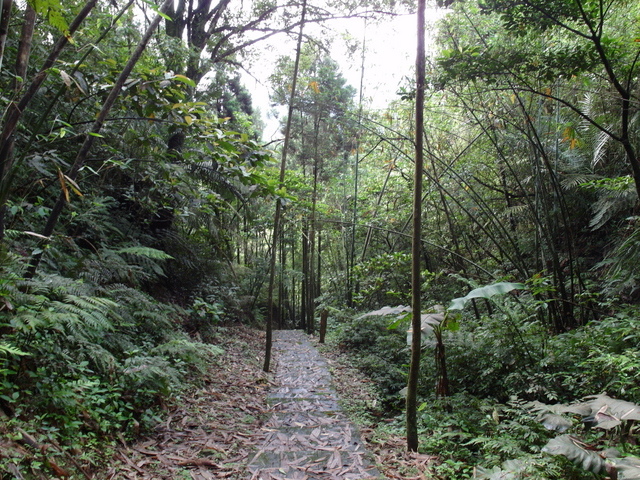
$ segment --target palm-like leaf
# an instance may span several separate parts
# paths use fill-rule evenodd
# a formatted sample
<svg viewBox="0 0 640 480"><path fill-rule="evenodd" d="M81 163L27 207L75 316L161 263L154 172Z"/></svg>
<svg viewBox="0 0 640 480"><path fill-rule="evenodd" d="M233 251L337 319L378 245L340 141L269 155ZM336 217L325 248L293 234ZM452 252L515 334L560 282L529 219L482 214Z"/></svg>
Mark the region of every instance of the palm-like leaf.
<svg viewBox="0 0 640 480"><path fill-rule="evenodd" d="M605 470L605 461L599 454L588 446L577 439L569 435L562 435L550 440L542 450L544 452L553 455L560 455L564 456L585 470L598 474Z"/></svg>
<svg viewBox="0 0 640 480"><path fill-rule="evenodd" d="M521 283L502 282L493 284L474 289L465 296L452 300L448 310L462 310L469 301L475 298L489 298L495 295L507 293L515 289L523 289L527 287Z"/></svg>

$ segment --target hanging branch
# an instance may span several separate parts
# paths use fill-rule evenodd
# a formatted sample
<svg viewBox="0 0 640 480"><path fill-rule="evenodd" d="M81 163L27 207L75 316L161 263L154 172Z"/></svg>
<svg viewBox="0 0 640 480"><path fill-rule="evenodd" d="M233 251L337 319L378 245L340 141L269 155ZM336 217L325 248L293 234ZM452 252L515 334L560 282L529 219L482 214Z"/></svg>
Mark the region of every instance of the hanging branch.
<svg viewBox="0 0 640 480"><path fill-rule="evenodd" d="M274 317L273 293L275 286L275 270L281 220L281 215L282 203L278 198L276 205L274 220L269 277L268 298L268 308L269 310L266 327L266 334L265 357L263 369L267 373L270 369L271 354L272 342L272 329ZM294 101L296 92L304 26L307 6L306 0L304 0L302 6L301 20L297 43L291 91L289 99L287 122L285 128L285 135L280 166L279 181L280 189L283 186L285 177L287 154L289 145L294 105Z"/></svg>
<svg viewBox="0 0 640 480"><path fill-rule="evenodd" d="M421 253L422 194L424 160L423 147L424 117L425 75L425 0L418 0L418 13L416 67L415 142L415 160L413 210L412 261L412 319L411 323L413 332L411 350L411 357L407 389L406 406L407 448L410 451L418 451L417 412L417 386L418 382L421 350L421 267L420 261Z"/></svg>
<svg viewBox="0 0 640 480"><path fill-rule="evenodd" d="M162 18L162 13L158 13L149 26L120 74L96 119L91 129L86 135L84 142L77 154L76 158L69 172L61 177L61 183L67 181L73 184L91 149L95 140L102 128L110 111L121 92L124 84L143 53L156 30ZM64 188L51 211L42 235L47 238L52 234L63 209L67 202L66 192ZM43 252L41 248L31 259L27 274L28 279L33 277L41 260ZM165 12L174 0L166 0L159 12Z"/></svg>

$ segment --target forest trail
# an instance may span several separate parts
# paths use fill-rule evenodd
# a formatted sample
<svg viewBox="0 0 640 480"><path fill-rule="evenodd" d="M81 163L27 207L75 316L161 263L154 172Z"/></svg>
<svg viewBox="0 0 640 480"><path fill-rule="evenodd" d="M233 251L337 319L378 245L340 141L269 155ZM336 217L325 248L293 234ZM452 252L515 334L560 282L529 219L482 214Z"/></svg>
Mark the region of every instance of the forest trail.
<svg viewBox="0 0 640 480"><path fill-rule="evenodd" d="M332 381L327 362L310 343L305 333L294 330L274 331L274 355L276 359L275 380L276 385L269 393L267 399L270 416L264 426L266 433L264 442L249 463L249 470L254 480L297 479L380 479L380 474L372 465L356 427L351 423L338 405L338 397L332 385Z"/></svg>

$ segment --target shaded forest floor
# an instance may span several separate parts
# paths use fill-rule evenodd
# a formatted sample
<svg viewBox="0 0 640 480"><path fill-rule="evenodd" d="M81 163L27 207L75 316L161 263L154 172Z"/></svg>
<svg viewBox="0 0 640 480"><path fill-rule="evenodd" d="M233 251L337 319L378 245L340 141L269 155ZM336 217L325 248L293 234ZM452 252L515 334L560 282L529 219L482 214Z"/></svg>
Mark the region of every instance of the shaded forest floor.
<svg viewBox="0 0 640 480"><path fill-rule="evenodd" d="M238 479L251 478L245 466L264 440L267 431L262 427L267 419L266 395L273 384L272 375L262 372L264 332L235 324L224 332L228 339L221 345L225 350L208 372L200 388L183 394L168 410L166 417L148 436L133 444L127 443L119 447L100 478L115 480L187 479L204 480L219 478ZM320 351L328 360L336 389L340 395L343 408L360 429L368 448L373 454L378 467L386 478L428 479L428 467L433 458L426 455L406 453L404 438L396 433L380 412L374 386L361 374L349 365L348 356L333 349L320 347Z"/></svg>

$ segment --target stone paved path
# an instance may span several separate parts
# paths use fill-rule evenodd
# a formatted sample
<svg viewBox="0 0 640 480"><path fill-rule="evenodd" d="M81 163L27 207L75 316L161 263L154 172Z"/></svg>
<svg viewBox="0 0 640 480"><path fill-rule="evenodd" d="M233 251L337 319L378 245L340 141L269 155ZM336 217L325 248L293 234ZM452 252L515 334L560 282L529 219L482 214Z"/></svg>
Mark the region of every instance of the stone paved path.
<svg viewBox="0 0 640 480"><path fill-rule="evenodd" d="M290 479L295 480L318 479L354 480L359 479L378 479L382 478L369 459L356 428L349 421L339 407L337 395L331 384L331 378L326 362L310 342L305 332L294 330L274 331L273 347L276 360L275 377L278 386L271 391L267 399L272 416L265 424L267 435L263 445L250 462L249 469L254 480Z"/></svg>

